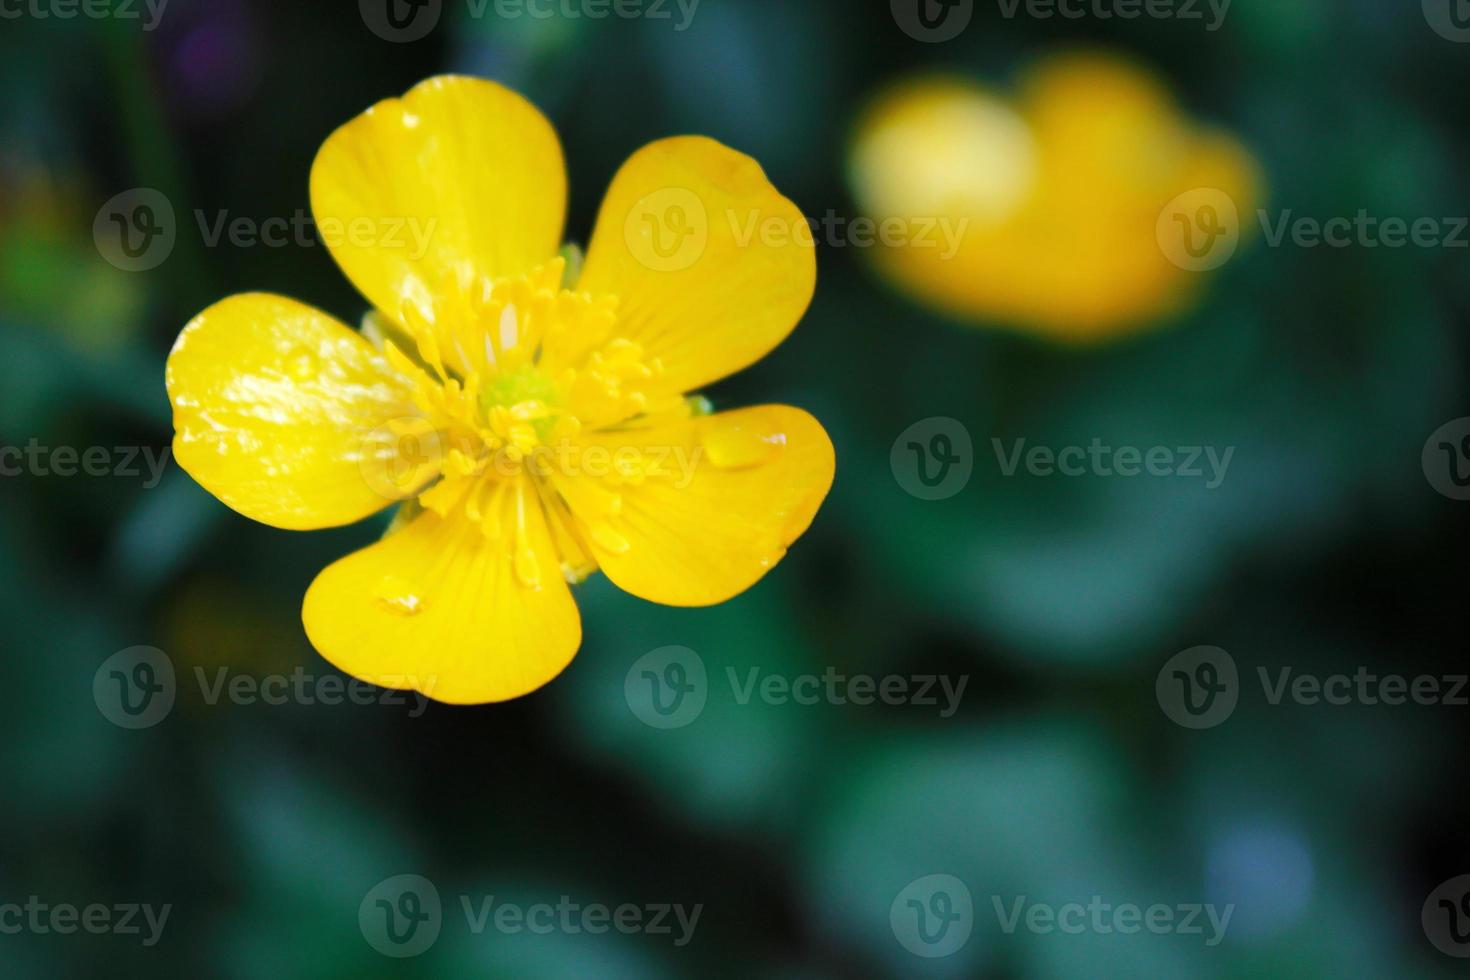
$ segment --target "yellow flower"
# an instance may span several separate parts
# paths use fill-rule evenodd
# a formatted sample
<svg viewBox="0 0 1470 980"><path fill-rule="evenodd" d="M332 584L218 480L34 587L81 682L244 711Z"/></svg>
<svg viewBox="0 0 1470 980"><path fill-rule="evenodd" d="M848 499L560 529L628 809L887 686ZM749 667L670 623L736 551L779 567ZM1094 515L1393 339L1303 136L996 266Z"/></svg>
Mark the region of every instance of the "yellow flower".
<svg viewBox="0 0 1470 980"><path fill-rule="evenodd" d="M620 588L651 601L686 607L722 602L758 582L811 522L834 476L834 450L820 423L798 408L771 405L713 414L691 392L760 359L788 335L808 307L816 283L814 250L795 236L779 243L737 238L738 222L708 220L711 214L759 215L798 225L802 215L770 185L758 163L707 138L687 137L657 141L635 154L616 175L602 207L580 276L559 250L566 200L564 157L551 125L528 101L495 83L464 77L435 77L368 110L329 136L311 168L311 203L320 234L343 271L374 306L361 334L318 310L273 294L239 294L210 307L184 327L166 365L178 462L203 486L238 513L275 527L306 530L349 524L404 499L389 535L321 571L304 598L303 621L309 640L328 660L355 677L458 704L511 699L544 685L567 666L581 642L580 619L568 586L600 568Z"/></svg>
<svg viewBox="0 0 1470 980"><path fill-rule="evenodd" d="M1250 154L1228 135L1199 129L1184 117L1165 88L1141 68L1102 54L1067 54L1040 60L1022 79L1015 99L1010 102L963 78L924 78L903 84L882 95L859 123L849 165L855 195L866 214L911 230L876 250L878 268L891 280L923 301L957 317L1018 327L1061 340L1087 342L1126 333L1181 308L1194 294L1202 269L1219 264L1239 239L1239 215L1250 214L1258 193L1257 168ZM1190 219L1201 208L1229 234L1197 239L1214 247L1218 262L1196 262L1168 238L1176 233L1171 208Z"/></svg>

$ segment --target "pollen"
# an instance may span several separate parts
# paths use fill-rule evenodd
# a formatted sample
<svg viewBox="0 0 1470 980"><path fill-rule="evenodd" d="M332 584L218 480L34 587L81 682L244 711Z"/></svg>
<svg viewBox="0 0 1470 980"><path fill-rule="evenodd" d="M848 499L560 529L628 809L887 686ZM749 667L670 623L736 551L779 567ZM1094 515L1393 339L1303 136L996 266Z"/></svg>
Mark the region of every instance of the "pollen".
<svg viewBox="0 0 1470 980"><path fill-rule="evenodd" d="M555 531L574 553L587 554L583 535L611 551L624 552L630 546L611 523L623 507L619 486L644 482L649 468L639 459L622 455L602 470L590 471L573 437L586 428L601 428L657 413L696 414L697 406L680 398L649 394L664 367L638 344L614 334L618 299L565 288L565 259L559 257L519 278L447 282L432 303L405 303L398 316L411 351L385 340L384 352L394 367L415 381L415 405L438 436L438 465L418 494L418 503L445 518L455 512L478 524L487 539L511 535L515 577L528 589L540 587L540 569L524 543L525 507L535 505L560 497L587 501L591 521L574 522L564 507L547 507ZM566 576L576 582L591 572L588 559L563 563Z"/></svg>

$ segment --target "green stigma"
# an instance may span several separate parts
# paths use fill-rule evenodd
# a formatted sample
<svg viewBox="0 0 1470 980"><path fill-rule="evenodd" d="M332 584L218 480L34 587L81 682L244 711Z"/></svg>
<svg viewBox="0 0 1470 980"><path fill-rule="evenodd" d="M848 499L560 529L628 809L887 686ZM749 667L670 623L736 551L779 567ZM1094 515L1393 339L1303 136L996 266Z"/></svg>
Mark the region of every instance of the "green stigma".
<svg viewBox="0 0 1470 980"><path fill-rule="evenodd" d="M559 396L554 384L540 371L532 365L524 365L497 376L482 388L480 395L481 408L487 412L495 406L509 407L526 402L536 401L548 406L556 404Z"/></svg>
<svg viewBox="0 0 1470 980"><path fill-rule="evenodd" d="M523 365L498 375L480 390L480 408L487 416L494 407L511 407L529 402L537 402L548 407L557 406L560 396L552 380L532 365ZM532 424L542 439L548 438L556 420L553 416L534 420Z"/></svg>

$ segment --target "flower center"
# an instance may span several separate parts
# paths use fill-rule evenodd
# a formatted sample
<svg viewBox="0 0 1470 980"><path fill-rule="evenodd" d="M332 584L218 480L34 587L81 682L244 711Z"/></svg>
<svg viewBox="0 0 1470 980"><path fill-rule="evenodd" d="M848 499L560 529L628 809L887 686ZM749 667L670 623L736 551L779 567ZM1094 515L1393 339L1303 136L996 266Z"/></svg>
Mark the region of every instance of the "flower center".
<svg viewBox="0 0 1470 980"><path fill-rule="evenodd" d="M617 486L646 478L645 465L636 453L623 453L590 473L577 434L616 425L641 415L690 410L681 396L650 395L662 366L635 342L615 335L617 299L563 288L563 259L557 259L516 279L451 281L429 302L406 303L397 319L407 335L402 347L385 343L385 355L400 372L415 380L415 400L421 415L406 424L433 431L436 447L425 469L418 504L443 516L460 513L478 525L487 537L513 536L516 576L528 587L539 582L536 564L527 553L525 516L529 508L544 508L569 578L583 577L594 567L562 495L576 492L585 512L594 516L586 530L606 547L628 545L594 515L616 513L622 501Z"/></svg>
<svg viewBox="0 0 1470 980"><path fill-rule="evenodd" d="M513 408L530 404L552 406L558 403L559 397L555 384L534 365L526 364L497 376L488 384L483 387L480 393L480 407L487 416L495 407Z"/></svg>
<svg viewBox="0 0 1470 980"><path fill-rule="evenodd" d="M480 423L493 431L504 426L505 421L528 423L540 444L551 440L557 422L564 414L561 408L561 397L554 382L534 364L524 364L497 375L480 389L478 396Z"/></svg>

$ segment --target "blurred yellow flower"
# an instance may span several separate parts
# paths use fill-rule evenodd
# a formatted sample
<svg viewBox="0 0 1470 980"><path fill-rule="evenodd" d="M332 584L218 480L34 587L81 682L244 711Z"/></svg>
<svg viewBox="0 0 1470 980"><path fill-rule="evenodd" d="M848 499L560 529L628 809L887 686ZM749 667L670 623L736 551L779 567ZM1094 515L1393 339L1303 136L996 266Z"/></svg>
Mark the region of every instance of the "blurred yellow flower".
<svg viewBox="0 0 1470 980"><path fill-rule="evenodd" d="M87 196L79 180L68 174L52 172L25 158L0 156L0 312L56 330L77 351L86 355L111 354L135 338L141 327L141 316L146 300L141 281L97 259L92 241L76 232L86 224Z"/></svg>
<svg viewBox="0 0 1470 980"><path fill-rule="evenodd" d="M313 214L336 262L375 308L361 334L303 303L268 294L235 295L205 310L183 329L167 363L178 462L210 492L245 516L286 530L323 528L355 522L399 499L406 502L385 539L331 565L310 585L302 613L308 638L327 659L355 677L453 703L497 702L533 691L561 672L581 643L580 619L568 586L599 568L627 592L671 606L725 601L760 580L811 522L834 477L834 449L819 422L797 409L776 404L710 415L705 401L684 395L759 360L792 331L814 294L815 258L810 243L739 241L731 224L706 220L710 213L772 214L795 226L802 217L769 183L758 163L707 138L659 140L633 155L612 181L580 273L558 252L567 198L562 149L550 124L529 102L494 82L437 76L367 111L328 137L310 178Z"/></svg>
<svg viewBox="0 0 1470 980"><path fill-rule="evenodd" d="M883 93L860 121L850 156L850 177L859 206L870 217L919 229L938 223L942 234L895 236L875 250L879 270L919 299L960 318L1012 326L1066 341L1091 342L1133 331L1180 308L1194 293L1203 270L1222 264L1240 238L1239 216L1250 213L1258 195L1257 167L1251 155L1227 134L1200 129L1184 117L1166 89L1144 69L1103 54L1067 54L1040 60L1021 78L1015 100L1007 100L970 81L951 77L915 79Z"/></svg>

